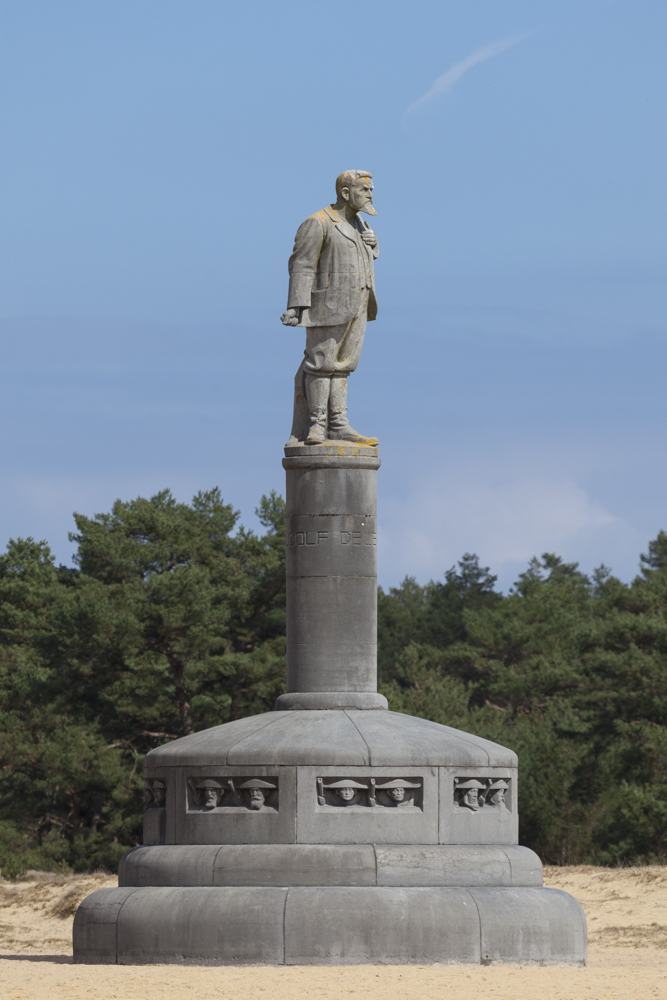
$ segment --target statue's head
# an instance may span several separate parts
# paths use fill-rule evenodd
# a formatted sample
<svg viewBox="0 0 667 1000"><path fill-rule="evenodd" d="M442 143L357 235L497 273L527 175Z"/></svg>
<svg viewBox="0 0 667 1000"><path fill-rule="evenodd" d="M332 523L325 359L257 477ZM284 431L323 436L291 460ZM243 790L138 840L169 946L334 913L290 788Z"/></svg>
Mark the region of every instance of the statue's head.
<svg viewBox="0 0 667 1000"><path fill-rule="evenodd" d="M363 212L369 215L377 215L372 203L373 193L372 175L368 172L357 170L350 170L340 174L336 180L336 192L338 204L342 207L342 203L346 203L356 212Z"/></svg>

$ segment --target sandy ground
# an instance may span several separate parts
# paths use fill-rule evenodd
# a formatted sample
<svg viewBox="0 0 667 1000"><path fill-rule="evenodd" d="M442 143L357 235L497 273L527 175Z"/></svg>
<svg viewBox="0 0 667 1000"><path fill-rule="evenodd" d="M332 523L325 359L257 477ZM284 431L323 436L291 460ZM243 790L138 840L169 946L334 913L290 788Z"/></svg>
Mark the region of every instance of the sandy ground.
<svg viewBox="0 0 667 1000"><path fill-rule="evenodd" d="M36 875L21 883L0 882L0 997L4 1000L183 1000L191 995L200 1000L342 1000L354 995L370 1000L560 1000L667 1000L667 866L616 870L587 867L545 869L545 884L574 893L586 910L589 927L589 967L584 968L392 966L207 968L168 966L119 967L113 966L73 966L71 958L72 915L82 897L97 888L117 884L106 875L78 877Z"/></svg>

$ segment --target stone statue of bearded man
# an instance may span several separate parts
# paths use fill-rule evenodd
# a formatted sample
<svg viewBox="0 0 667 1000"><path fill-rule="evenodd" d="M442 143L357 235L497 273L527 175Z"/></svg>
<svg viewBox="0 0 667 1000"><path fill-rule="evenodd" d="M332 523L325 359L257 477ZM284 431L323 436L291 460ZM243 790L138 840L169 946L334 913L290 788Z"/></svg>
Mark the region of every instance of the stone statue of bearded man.
<svg viewBox="0 0 667 1000"><path fill-rule="evenodd" d="M374 285L374 260L378 257L377 237L366 221L361 220L359 213L374 215L372 175L367 172L352 169L339 175L336 182L337 202L307 218L299 228L289 266L290 277L288 307L280 319L285 326L302 326L306 328L306 349L295 379L294 415L292 432L288 445L319 445L329 440L376 446L378 439L361 435L349 425L347 413L347 377L356 369L362 349L367 321L376 319L377 307Z"/></svg>

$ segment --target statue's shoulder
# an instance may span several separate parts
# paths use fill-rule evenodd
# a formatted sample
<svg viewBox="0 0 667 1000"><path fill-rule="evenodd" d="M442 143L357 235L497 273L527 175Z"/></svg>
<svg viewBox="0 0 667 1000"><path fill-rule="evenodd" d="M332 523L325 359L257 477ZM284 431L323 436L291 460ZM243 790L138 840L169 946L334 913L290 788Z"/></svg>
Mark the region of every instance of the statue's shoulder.
<svg viewBox="0 0 667 1000"><path fill-rule="evenodd" d="M315 220L324 228L337 221L337 214L328 207L318 211L309 216L306 222L310 222L310 220Z"/></svg>

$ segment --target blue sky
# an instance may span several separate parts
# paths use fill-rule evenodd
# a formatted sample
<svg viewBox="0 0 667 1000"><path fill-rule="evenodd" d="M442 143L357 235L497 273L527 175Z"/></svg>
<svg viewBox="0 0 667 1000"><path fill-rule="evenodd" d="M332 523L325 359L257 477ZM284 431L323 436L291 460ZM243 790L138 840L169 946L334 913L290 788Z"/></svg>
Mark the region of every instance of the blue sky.
<svg viewBox="0 0 667 1000"><path fill-rule="evenodd" d="M507 588L533 555L552 550L588 570L603 562L625 580L635 575L639 553L667 522L666 424L667 131L665 125L667 7L662 0L529 0L374 2L349 6L309 2L186 0L4 0L0 5L0 206L1 453L0 542L18 534L47 538L58 558L69 562L73 510L93 515L124 499L170 487L181 500L216 484L249 524L261 493L283 488L282 447L289 433L292 378L301 357L303 332L279 325L286 298L287 260L298 223L332 199L335 175L350 167L373 171L380 255L376 268L380 314L368 331L360 367L350 381L351 421L360 431L379 435L383 465L379 474L380 580L389 587L410 573L422 581L438 577L467 550L477 552Z"/></svg>

